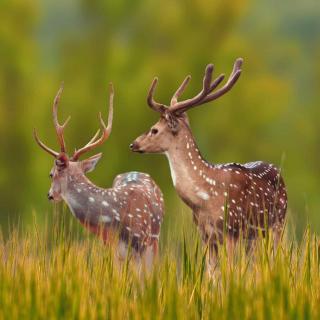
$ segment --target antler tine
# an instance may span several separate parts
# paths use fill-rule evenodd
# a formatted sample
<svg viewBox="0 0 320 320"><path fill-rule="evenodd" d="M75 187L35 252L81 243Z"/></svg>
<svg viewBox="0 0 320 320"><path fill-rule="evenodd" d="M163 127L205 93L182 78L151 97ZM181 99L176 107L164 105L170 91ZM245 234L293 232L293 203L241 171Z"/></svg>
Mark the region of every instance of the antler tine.
<svg viewBox="0 0 320 320"><path fill-rule="evenodd" d="M64 84L62 83L54 100L53 107L53 120L57 135L59 144L60 144L61 152L66 152L66 147L64 137L64 130L71 117L69 116L64 123L65 124L60 125L58 119L57 112L59 103L63 89Z"/></svg>
<svg viewBox="0 0 320 320"><path fill-rule="evenodd" d="M44 150L55 157L56 157L60 154L59 153L53 150L47 146L39 139L36 129L34 127L33 134L35 139L39 146Z"/></svg>
<svg viewBox="0 0 320 320"><path fill-rule="evenodd" d="M152 82L150 88L148 92L147 101L148 105L155 111L161 113L163 113L166 109L166 107L162 104L159 103L155 101L153 96L154 96L155 89L157 85L158 81L158 79L159 78L155 77Z"/></svg>
<svg viewBox="0 0 320 320"><path fill-rule="evenodd" d="M114 88L112 83L109 83L109 106L108 123L107 130L109 130L109 134L111 133L113 118L113 108L114 92ZM100 119L102 120L101 116L101 112L100 115Z"/></svg>
<svg viewBox="0 0 320 320"><path fill-rule="evenodd" d="M97 139L99 135L101 130L99 129L98 129L94 136L92 138L85 146L87 146L93 143Z"/></svg>
<svg viewBox="0 0 320 320"><path fill-rule="evenodd" d="M222 74L220 75L211 83L209 92L211 92L224 80L225 76L226 75Z"/></svg>
<svg viewBox="0 0 320 320"><path fill-rule="evenodd" d="M171 100L170 105L171 106L175 105L178 101L178 98L181 96L189 82L190 82L191 78L191 77L189 74L184 80L182 83L176 91Z"/></svg>
<svg viewBox="0 0 320 320"><path fill-rule="evenodd" d="M99 118L102 131L102 134L98 140L96 140L98 135L100 132L100 130L98 130L94 137L83 147L80 149L75 151L73 157L72 155L72 160L74 161L78 160L81 155L101 145L105 141L107 140L110 134L112 129L113 113L113 108L114 90L113 85L114 84L110 83L109 88L109 111L108 120L108 124L106 127L104 120L102 119L102 115L100 111L99 116Z"/></svg>
<svg viewBox="0 0 320 320"><path fill-rule="evenodd" d="M210 92L211 92L211 83L212 75L214 67L213 64L209 64L206 68L205 73L203 80L203 87L199 94L198 94L194 97L193 98L182 101L170 106L169 110L173 113L181 113L185 111L181 111L187 109L191 107L197 103L203 100L206 95ZM184 89L185 85L183 88Z"/></svg>
<svg viewBox="0 0 320 320"><path fill-rule="evenodd" d="M195 106L198 105L206 103L214 100L225 94L227 92L232 88L239 78L241 74L241 67L243 62L243 58L239 58L235 61L232 72L226 84L221 88L217 91L207 96L202 102L195 105Z"/></svg>
<svg viewBox="0 0 320 320"><path fill-rule="evenodd" d="M207 66L203 83L203 90L194 98L177 103L173 108L170 108L170 112L177 113L175 114L180 114L184 112L193 107L201 105L216 99L224 94L231 89L236 82L240 76L241 72L241 66L243 62L243 58L239 58L235 61L232 72L226 84L221 88L215 92L213 92L223 80L225 76L222 74L216 78L212 83L211 81L211 77L213 70L213 65L209 65ZM209 84L206 82L209 81Z"/></svg>

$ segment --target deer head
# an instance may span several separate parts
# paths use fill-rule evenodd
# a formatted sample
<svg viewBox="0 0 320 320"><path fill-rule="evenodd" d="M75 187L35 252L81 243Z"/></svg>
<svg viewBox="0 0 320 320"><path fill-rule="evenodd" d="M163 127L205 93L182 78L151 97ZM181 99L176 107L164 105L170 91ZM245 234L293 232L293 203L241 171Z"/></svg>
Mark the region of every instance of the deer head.
<svg viewBox="0 0 320 320"><path fill-rule="evenodd" d="M106 126L102 117L101 113L99 113L99 119L100 121L102 134L100 136L100 128L90 141L83 147L75 151L71 157L67 154L64 136L64 130L70 119L70 115L62 125L59 123L57 114L58 106L63 89L63 85L62 84L54 100L53 107L53 120L60 148L60 152L54 151L43 143L39 138L36 130L34 128L34 137L39 146L55 158L53 167L50 173L50 177L52 180L51 187L48 193L48 200L61 201L63 195L66 191L68 179L72 179L81 176L83 176L88 172L92 171L103 154L100 153L89 158L81 161L79 159L83 154L103 144L108 138L111 132L113 115L113 103L114 91L112 83L110 83L109 108L108 125Z"/></svg>
<svg viewBox="0 0 320 320"><path fill-rule="evenodd" d="M234 63L233 70L228 80L224 86L217 90L216 89L223 80L225 76L222 74L212 81L212 76L214 67L211 63L206 67L202 89L195 97L182 101L177 101L184 91L191 78L190 75L186 77L171 99L170 105L166 105L159 103L154 100L154 94L158 79L154 78L149 91L147 99L148 104L152 109L160 114L160 120L150 128L150 130L139 137L130 145L131 151L143 153L163 153L179 144L179 138L185 130L189 130L189 124L186 112L189 109L209 102L218 99L232 88L238 79L241 73L242 58L238 58Z"/></svg>

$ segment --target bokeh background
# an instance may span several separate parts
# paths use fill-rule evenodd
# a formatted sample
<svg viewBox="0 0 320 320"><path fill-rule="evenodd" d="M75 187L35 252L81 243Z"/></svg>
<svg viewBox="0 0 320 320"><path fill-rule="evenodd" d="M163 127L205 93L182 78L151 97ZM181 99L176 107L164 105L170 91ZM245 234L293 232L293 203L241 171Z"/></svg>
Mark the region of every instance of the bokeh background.
<svg viewBox="0 0 320 320"><path fill-rule="evenodd" d="M308 221L314 231L320 232L320 165L320 2L316 0L251 1L247 0L152 0L77 0L57 1L41 0L1 0L0 6L0 221L2 230L19 221L30 223L34 214L40 219L53 210L46 197L50 182L47 176L54 160L33 142L32 127L37 127L41 138L53 147L57 146L52 123L51 110L52 102L62 80L66 83L60 110L60 120L71 114L72 118L65 135L71 150L84 144L98 127L97 114L99 110L106 111L108 93L107 84L112 80L115 86L115 111L113 132L108 142L100 148L104 156L90 178L100 186L110 186L116 174L133 170L149 172L164 191L166 203L165 229L173 222L180 223L182 219L189 219L188 211L176 194L172 184L167 159L162 155L143 155L130 153L128 146L133 139L151 126L159 117L146 106L146 94L153 76L158 75L160 80L156 95L158 100L167 102L186 74L194 76L184 97L188 97L200 90L203 72L206 64L213 61L217 73L229 73L236 56L244 57L243 74L234 89L220 100L189 112L192 128L204 157L213 162L246 162L256 160L264 160L281 165L289 193L289 220L299 236Z"/></svg>

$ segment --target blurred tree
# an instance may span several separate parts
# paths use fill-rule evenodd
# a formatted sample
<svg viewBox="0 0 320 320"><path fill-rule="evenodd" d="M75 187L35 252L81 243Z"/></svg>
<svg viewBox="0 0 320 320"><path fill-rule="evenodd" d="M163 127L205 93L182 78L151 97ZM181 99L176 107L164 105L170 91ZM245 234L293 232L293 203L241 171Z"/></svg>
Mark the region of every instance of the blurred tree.
<svg viewBox="0 0 320 320"><path fill-rule="evenodd" d="M133 170L149 172L165 192L168 216L165 223L174 227L173 219L187 219L179 214L185 207L178 198L172 185L167 161L164 156L132 154L128 148L129 143L151 125L159 117L146 106L146 93L153 77L157 75L160 79L156 94L157 99L166 103L187 73L192 75L192 80L183 97L193 96L200 88L205 65L210 62L216 63L216 73L230 73L235 57L242 56L245 61L240 81L232 91L221 100L190 112L191 125L200 147L206 158L214 162L265 160L282 165L289 192L289 206L299 231L308 218L315 229L320 230L318 184L320 178L319 163L319 90L320 73L319 58L320 2L316 0L294 1L257 1L165 0L146 1L112 0L24 1L1 1L0 19L0 91L0 141L2 149L0 157L1 217L3 221L14 214L26 212L25 217L30 219L30 207L34 206L40 212L51 207L45 197L50 182L47 177L52 161L48 155L40 151L31 138L32 127L36 126L44 140L53 147L57 145L52 124L51 103L61 81L65 80L65 91L62 97L60 112L61 119L71 114L72 118L66 133L67 141L71 151L87 141L98 127L97 114L99 110L107 113L107 84L111 79L115 85L115 112L113 132L108 142L101 149L104 153L104 159L93 175L94 181L104 186L109 185L117 173Z"/></svg>
<svg viewBox="0 0 320 320"><path fill-rule="evenodd" d="M36 47L33 37L36 18L36 9L37 5L35 1L2 1L0 12L0 89L0 143L1 147L0 160L0 182L1 188L0 217L1 221L7 223L8 216L12 222L30 200L30 185L32 185L32 181L29 170L25 170L30 166L31 157L30 146L30 111L35 92L32 89L32 84L35 80L35 67L36 61L35 57Z"/></svg>

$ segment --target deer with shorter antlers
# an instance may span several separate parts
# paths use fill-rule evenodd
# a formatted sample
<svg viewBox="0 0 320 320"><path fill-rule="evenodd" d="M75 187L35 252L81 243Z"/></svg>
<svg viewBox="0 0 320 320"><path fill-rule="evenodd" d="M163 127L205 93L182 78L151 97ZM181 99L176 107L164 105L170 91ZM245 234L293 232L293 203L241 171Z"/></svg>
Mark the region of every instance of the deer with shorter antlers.
<svg viewBox="0 0 320 320"><path fill-rule="evenodd" d="M243 164L236 163L218 164L211 164L203 158L198 148L190 128L186 111L219 98L232 88L241 74L242 59L238 58L234 64L233 70L226 84L219 89L217 88L224 78L222 74L212 81L213 65L209 64L206 68L201 92L193 98L178 102L191 77L187 76L173 96L169 106L156 102L153 98L158 79L154 79L150 88L147 99L148 105L161 115L160 119L150 130L139 137L129 146L133 151L143 153L163 153L168 157L173 183L179 195L186 204L192 209L194 221L200 230L203 240L209 247L209 252L214 261L218 248L218 244L226 240L227 248L232 248L240 237L250 240L257 238L259 233L265 234L270 228L279 236L283 227L287 205L287 195L283 179L280 174L280 170L273 165L260 161Z"/></svg>
<svg viewBox="0 0 320 320"><path fill-rule="evenodd" d="M75 151L70 158L66 152L66 146L64 136L64 130L70 118L69 116L64 124L59 125L57 114L58 105L63 88L61 87L54 100L53 107L53 120L60 148L60 153L48 148L39 138L35 129L34 136L39 146L55 158L54 165L50 173L52 183L48 195L49 200L58 201L64 200L75 217L88 229L94 233L101 236L105 242L115 239L119 240L118 245L118 255L120 259L125 258L129 244L130 245L135 258L140 261L142 257L149 268L153 258L157 252L161 224L164 212L164 208L162 192L148 174L137 172L124 173L117 176L114 180L112 188L105 189L95 186L85 175L86 173L92 171L101 157L102 152L82 161L78 160L83 154L103 144L108 138L111 132L113 116L113 99L114 93L112 84L110 84L110 101L108 123L106 127L100 112L99 116L102 132L100 136L100 129L84 147Z"/></svg>

